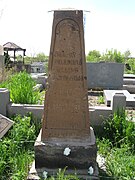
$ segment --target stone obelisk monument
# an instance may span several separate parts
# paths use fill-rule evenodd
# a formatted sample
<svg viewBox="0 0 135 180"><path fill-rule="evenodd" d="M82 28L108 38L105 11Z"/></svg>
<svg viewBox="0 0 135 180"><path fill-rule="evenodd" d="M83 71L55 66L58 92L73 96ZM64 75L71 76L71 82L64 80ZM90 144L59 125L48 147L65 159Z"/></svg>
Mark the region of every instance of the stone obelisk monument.
<svg viewBox="0 0 135 180"><path fill-rule="evenodd" d="M59 168L63 168L67 166L69 170L77 170L77 174L79 174L87 177L89 168L92 167L93 169L93 177L97 177L96 156L96 150L95 137L92 128L90 128L88 105L87 84L86 70L85 53L84 41L83 20L83 11L79 10L59 10L54 12L54 16L52 32L52 36L49 60L48 75L48 85L45 97L44 116L42 126L42 130L35 144L35 164L36 168L45 168L47 172L52 173Z"/></svg>

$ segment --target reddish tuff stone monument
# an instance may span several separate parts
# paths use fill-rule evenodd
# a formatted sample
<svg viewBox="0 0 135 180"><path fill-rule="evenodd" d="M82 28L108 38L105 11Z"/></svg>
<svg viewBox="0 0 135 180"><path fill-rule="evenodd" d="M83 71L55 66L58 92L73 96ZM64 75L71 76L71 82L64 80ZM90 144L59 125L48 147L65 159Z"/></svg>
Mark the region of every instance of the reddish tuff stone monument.
<svg viewBox="0 0 135 180"><path fill-rule="evenodd" d="M96 150L95 139L93 131L90 127L89 118L88 104L87 87L86 68L85 59L84 36L83 27L83 11L77 10L64 10L60 11L54 11L54 17L52 33L52 37L50 53L49 60L48 86L45 98L45 105L44 116L42 126L42 130L35 144L35 165L37 169L41 168L45 168L46 171L52 173L59 168L63 168L67 166L71 170L77 169L79 174L84 176L88 176L88 170L91 165L94 170L93 175L94 178L97 178L96 155ZM65 152L64 154L65 150L69 150L67 154Z"/></svg>
<svg viewBox="0 0 135 180"><path fill-rule="evenodd" d="M49 76L48 81L49 85L46 93L45 106L44 117L41 137L43 141L49 138L54 137L79 138L83 136L89 136L89 131L90 123L89 125L88 106L86 76L84 47L83 28L83 20L82 22L83 15L83 11L55 11L54 14L54 19L52 37L52 41L49 60Z"/></svg>

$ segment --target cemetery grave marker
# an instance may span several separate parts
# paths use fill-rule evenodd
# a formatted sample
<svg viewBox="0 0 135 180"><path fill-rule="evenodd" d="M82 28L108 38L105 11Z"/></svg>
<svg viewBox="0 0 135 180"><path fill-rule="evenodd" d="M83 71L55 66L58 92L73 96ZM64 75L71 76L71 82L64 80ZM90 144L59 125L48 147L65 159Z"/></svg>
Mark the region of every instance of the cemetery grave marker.
<svg viewBox="0 0 135 180"><path fill-rule="evenodd" d="M57 10L59 11L54 11L54 15L51 44L49 60L48 77L48 85L46 94L45 99L45 107L41 133L39 135L35 143L35 168L39 171L44 170L52 174L60 168L64 168L67 166L70 171L74 172L74 169L77 169L77 174L86 178L88 176L89 178L89 168L93 168L92 179L97 179L98 172L97 167L96 158L97 152L94 133L92 128L90 128L89 115L88 105L87 84L86 70L85 53L84 42L83 19L83 11L79 10Z"/></svg>

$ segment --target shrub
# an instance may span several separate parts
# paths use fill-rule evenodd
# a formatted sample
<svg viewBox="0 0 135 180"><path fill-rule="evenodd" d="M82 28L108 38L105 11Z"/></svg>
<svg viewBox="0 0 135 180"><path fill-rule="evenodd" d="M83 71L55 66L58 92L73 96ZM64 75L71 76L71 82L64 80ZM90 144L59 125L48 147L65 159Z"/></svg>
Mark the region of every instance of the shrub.
<svg viewBox="0 0 135 180"><path fill-rule="evenodd" d="M119 147L121 143L126 143L130 145L133 149L134 151L135 149L135 124L127 119L126 112L123 110L119 110L118 108L117 112L114 113L113 117L111 117L105 121L104 122L104 134L105 138L110 139L110 141L114 144Z"/></svg>

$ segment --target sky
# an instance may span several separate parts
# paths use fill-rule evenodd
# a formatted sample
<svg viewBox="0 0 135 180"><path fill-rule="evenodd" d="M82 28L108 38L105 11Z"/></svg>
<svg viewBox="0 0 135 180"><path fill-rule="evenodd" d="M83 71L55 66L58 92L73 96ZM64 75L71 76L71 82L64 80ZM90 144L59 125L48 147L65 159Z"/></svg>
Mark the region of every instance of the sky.
<svg viewBox="0 0 135 180"><path fill-rule="evenodd" d="M101 53L106 52L106 49L117 49L118 51L125 52L126 50L130 50L132 56L135 56L135 0L77 0L0 0L0 46L8 42L13 42L23 48L26 48L26 55L33 56L39 53L44 53L49 56L51 37L53 16L53 12L47 12L61 8L73 8L81 10L84 10L85 24L85 52L87 55L90 50L97 50L101 52Z"/></svg>

